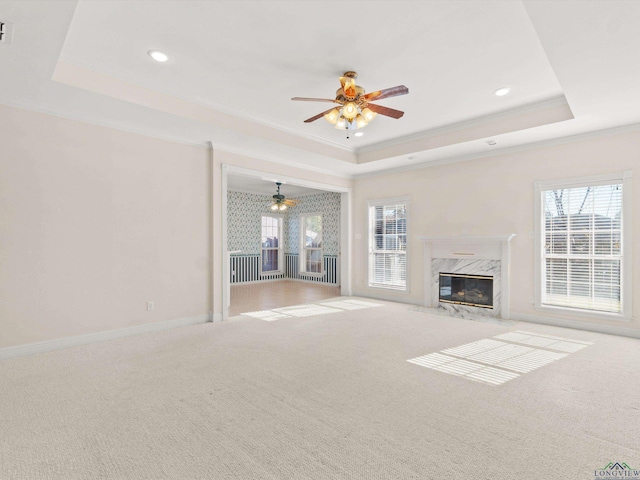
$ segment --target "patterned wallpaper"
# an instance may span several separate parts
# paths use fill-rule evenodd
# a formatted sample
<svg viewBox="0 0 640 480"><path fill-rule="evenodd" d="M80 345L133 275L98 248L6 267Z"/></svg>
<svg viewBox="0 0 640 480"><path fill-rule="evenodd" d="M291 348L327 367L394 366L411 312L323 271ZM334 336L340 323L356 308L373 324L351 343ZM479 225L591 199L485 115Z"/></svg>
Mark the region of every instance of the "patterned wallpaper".
<svg viewBox="0 0 640 480"><path fill-rule="evenodd" d="M297 197L298 205L287 209L284 214L284 236L283 243L285 253L299 253L299 230L300 214L318 212L323 214L324 255L337 255L339 250L340 198L340 193L327 192L326 193ZM269 207L272 197L242 192L228 191L227 195L228 233L228 250L241 250L242 254L260 254L260 219L262 214L272 213Z"/></svg>
<svg viewBox="0 0 640 480"><path fill-rule="evenodd" d="M322 213L323 227L323 251L324 255L338 255L339 251L339 234L341 198L339 193L331 192L326 193L304 196L297 198L301 202L294 208L288 209L284 225L285 229L288 233L287 239L288 243L288 247L287 253L299 253L300 215L307 213Z"/></svg>

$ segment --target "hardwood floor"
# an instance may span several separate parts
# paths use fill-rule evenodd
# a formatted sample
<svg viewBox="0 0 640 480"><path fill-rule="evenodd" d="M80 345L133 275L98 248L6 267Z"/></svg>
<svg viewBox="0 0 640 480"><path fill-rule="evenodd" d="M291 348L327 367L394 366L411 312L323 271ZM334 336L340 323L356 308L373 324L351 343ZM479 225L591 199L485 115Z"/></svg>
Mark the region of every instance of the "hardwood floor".
<svg viewBox="0 0 640 480"><path fill-rule="evenodd" d="M258 311L307 303L340 296L340 286L323 285L287 280L237 285L232 285L229 312L230 316L238 315L244 312Z"/></svg>

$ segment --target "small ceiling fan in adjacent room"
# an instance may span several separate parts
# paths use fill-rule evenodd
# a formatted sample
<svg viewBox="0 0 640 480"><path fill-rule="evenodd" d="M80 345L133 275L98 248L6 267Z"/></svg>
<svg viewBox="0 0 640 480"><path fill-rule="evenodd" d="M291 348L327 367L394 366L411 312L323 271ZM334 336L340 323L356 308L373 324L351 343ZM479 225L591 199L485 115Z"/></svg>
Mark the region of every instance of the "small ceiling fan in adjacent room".
<svg viewBox="0 0 640 480"><path fill-rule="evenodd" d="M309 123L323 117L338 129L348 130L354 130L364 127L379 114L398 119L403 116L404 112L387 107L369 103L391 97L409 94L407 86L401 85L365 94L365 90L361 86L354 84L358 74L353 71L348 71L340 78L341 88L337 90L335 99L312 98L302 97L293 97L292 101L304 101L331 102L339 105L303 121Z"/></svg>
<svg viewBox="0 0 640 480"><path fill-rule="evenodd" d="M289 207L293 207L298 204L298 200L288 199L280 193L280 186L283 184L280 182L276 182L277 188L277 193L272 196L273 201L270 205L270 209L274 211L284 211Z"/></svg>

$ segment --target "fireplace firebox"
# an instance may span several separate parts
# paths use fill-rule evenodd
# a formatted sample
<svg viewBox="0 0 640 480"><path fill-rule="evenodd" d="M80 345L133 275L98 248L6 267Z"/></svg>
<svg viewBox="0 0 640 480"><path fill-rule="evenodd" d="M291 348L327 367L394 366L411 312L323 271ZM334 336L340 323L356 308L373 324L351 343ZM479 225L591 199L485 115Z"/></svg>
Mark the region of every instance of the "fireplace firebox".
<svg viewBox="0 0 640 480"><path fill-rule="evenodd" d="M439 302L458 304L493 309L493 277L481 275L470 275L455 273L449 273L439 272Z"/></svg>

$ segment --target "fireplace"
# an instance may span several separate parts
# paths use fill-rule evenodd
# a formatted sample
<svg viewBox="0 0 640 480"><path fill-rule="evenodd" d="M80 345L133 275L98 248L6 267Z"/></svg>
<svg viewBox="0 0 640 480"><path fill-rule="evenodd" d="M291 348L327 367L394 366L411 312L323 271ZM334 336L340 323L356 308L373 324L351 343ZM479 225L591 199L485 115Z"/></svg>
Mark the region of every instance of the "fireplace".
<svg viewBox="0 0 640 480"><path fill-rule="evenodd" d="M510 242L516 234L477 236L464 234L451 236L428 236L420 237L424 244L424 307L434 309L434 313L463 318L476 319L482 317L491 317L505 320L509 320L509 276Z"/></svg>
<svg viewBox="0 0 640 480"><path fill-rule="evenodd" d="M457 273L449 273L439 272L439 301L442 302L476 307L493 309L493 276L483 275L472 275Z"/></svg>

